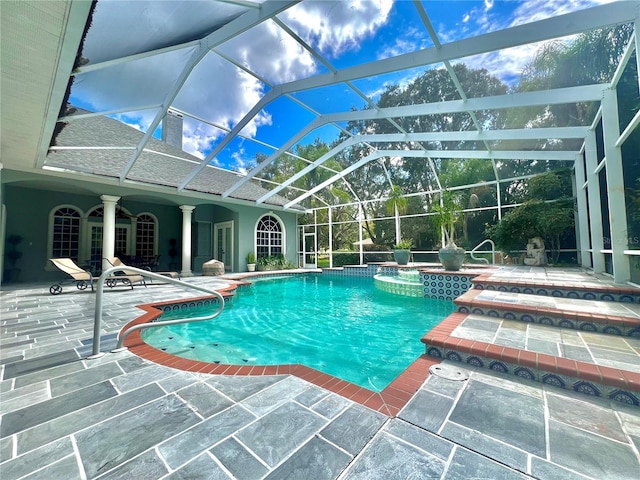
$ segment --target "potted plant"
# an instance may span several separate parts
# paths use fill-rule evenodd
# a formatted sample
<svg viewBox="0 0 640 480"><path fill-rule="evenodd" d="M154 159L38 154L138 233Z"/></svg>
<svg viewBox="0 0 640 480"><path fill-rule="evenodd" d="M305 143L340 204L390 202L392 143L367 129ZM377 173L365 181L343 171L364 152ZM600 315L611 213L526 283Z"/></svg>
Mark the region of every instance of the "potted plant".
<svg viewBox="0 0 640 480"><path fill-rule="evenodd" d="M247 270L250 272L254 272L256 267L255 260L255 256L254 252L249 252L247 255Z"/></svg>
<svg viewBox="0 0 640 480"><path fill-rule="evenodd" d="M20 274L20 269L16 267L17 262L24 254L18 250L18 245L22 242L23 238L22 236L16 234L7 236L7 243L11 245L11 249L6 252L6 256L8 261L9 267L7 271L7 280L13 282L17 282L19 278Z"/></svg>
<svg viewBox="0 0 640 480"><path fill-rule="evenodd" d="M393 251L394 259L398 265L407 265L409 261L410 257L410 250L414 243L410 240L400 240L394 247Z"/></svg>
<svg viewBox="0 0 640 480"><path fill-rule="evenodd" d="M435 207L436 217L436 226L440 228L443 234L443 244L439 251L439 258L445 270L456 271L460 270L465 258L465 250L455 244L455 234L457 225L461 218L461 210L458 199L449 192L445 190L442 195L442 202Z"/></svg>
<svg viewBox="0 0 640 480"><path fill-rule="evenodd" d="M263 271L278 270L294 268L294 267L291 263L287 261L283 254L276 254L276 255L260 257L257 260L257 271Z"/></svg>

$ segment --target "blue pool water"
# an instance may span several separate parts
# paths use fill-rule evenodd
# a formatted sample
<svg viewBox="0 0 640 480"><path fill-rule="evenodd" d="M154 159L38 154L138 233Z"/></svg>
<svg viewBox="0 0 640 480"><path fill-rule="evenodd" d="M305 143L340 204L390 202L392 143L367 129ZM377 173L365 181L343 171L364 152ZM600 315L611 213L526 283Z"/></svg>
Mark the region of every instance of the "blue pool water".
<svg viewBox="0 0 640 480"><path fill-rule="evenodd" d="M149 329L143 333L144 340L151 345L178 356L202 361L246 365L269 365L299 363L375 391L381 391L425 350L420 338L455 309L451 301L400 296L377 290L370 278L345 278L310 275L255 282L251 287L241 288L219 317L208 321ZM192 309L190 315L203 315L203 309ZM163 319L178 318L165 313Z"/></svg>

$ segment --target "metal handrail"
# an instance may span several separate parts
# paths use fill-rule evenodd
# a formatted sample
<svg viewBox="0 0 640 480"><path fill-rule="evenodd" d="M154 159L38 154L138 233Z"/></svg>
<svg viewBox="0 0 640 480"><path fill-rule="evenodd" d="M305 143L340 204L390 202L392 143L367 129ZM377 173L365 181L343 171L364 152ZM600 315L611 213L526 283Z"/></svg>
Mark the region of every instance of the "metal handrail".
<svg viewBox="0 0 640 480"><path fill-rule="evenodd" d="M113 272L120 271L135 272L143 276L157 279L176 284L216 296L218 300L219 306L217 311L210 315L199 317L189 318L156 323L147 323L133 326L119 335L117 349L121 349L125 338L134 331L148 328L207 320L214 318L221 314L224 308L224 297L217 291L183 282L183 281L134 267L125 265L112 267L105 270L98 279L96 295L92 355L86 358L92 359L101 357L104 353L100 351L100 339L102 319L102 303L105 281Z"/></svg>
<svg viewBox="0 0 640 480"><path fill-rule="evenodd" d="M484 258L479 258L474 256L474 252L478 251L479 248L486 243L490 243L491 247L492 260L491 264L495 264L495 244L491 239L487 239L480 243L470 251L470 255L472 259L489 264L488 260Z"/></svg>

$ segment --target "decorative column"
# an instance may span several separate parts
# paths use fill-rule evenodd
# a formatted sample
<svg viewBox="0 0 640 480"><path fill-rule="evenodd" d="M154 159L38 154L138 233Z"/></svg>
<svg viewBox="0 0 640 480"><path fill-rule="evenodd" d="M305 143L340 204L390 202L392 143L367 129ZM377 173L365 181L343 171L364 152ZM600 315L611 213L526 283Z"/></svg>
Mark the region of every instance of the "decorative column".
<svg viewBox="0 0 640 480"><path fill-rule="evenodd" d="M179 207L183 215L182 220L182 265L181 276L192 276L193 274L191 268L191 225L192 213L196 206L183 205Z"/></svg>
<svg viewBox="0 0 640 480"><path fill-rule="evenodd" d="M103 271L112 266L105 258L115 256L115 223L116 205L120 197L105 195L101 195L101 199L103 203L103 220L102 261L102 269Z"/></svg>

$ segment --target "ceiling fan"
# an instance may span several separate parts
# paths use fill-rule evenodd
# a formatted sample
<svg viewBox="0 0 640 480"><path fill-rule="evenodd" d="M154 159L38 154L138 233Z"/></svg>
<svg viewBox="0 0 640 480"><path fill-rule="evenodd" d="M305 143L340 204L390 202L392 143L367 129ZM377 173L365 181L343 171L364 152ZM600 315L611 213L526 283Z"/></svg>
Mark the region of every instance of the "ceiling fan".
<svg viewBox="0 0 640 480"><path fill-rule="evenodd" d="M123 201L121 197L117 202L116 207L116 220L117 218L133 220L137 219L137 215L133 215L128 213L123 207Z"/></svg>

